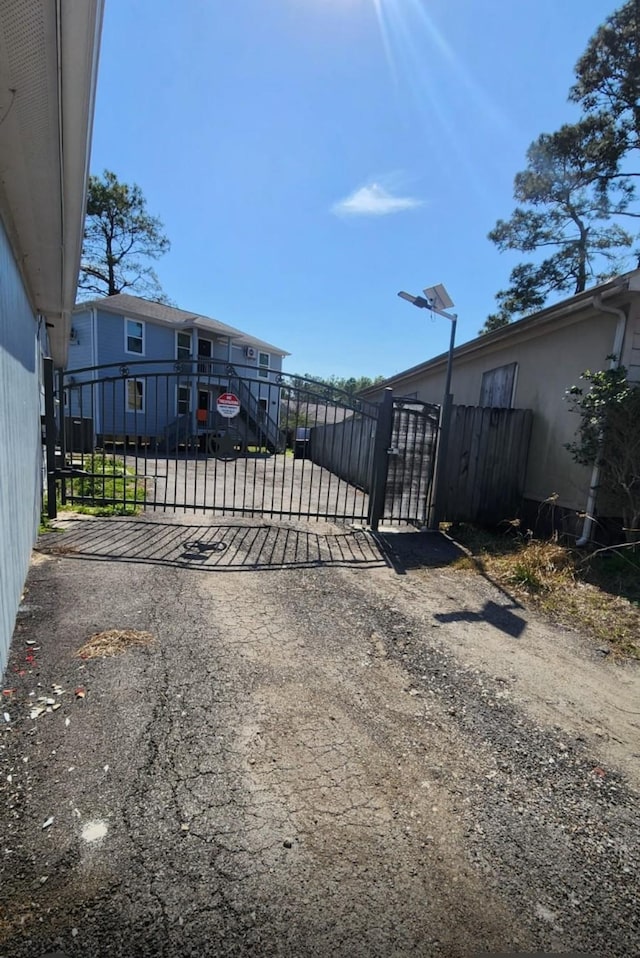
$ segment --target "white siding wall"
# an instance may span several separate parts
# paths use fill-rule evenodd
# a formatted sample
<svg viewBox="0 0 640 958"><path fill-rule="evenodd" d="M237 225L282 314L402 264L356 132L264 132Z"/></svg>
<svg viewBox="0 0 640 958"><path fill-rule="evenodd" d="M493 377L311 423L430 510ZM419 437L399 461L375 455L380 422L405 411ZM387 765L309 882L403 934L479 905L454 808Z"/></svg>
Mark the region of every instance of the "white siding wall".
<svg viewBox="0 0 640 958"><path fill-rule="evenodd" d="M4 672L7 655L40 515L42 454L40 435L40 368L37 320L32 311L3 227L0 222L0 644L0 672Z"/></svg>

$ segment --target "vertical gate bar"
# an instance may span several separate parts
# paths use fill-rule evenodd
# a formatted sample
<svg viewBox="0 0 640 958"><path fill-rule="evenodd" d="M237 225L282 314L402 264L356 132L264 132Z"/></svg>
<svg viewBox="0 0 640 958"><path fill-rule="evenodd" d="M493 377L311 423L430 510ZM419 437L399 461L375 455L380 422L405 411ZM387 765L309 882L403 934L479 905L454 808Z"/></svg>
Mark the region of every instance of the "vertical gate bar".
<svg viewBox="0 0 640 958"><path fill-rule="evenodd" d="M385 494L389 461L388 450L390 445L393 425L393 390L388 387L384 390L382 402L379 407L379 413L375 436L372 466L372 477L368 519L370 527L374 531L378 530L380 520L383 518L385 505Z"/></svg>
<svg viewBox="0 0 640 958"><path fill-rule="evenodd" d="M436 461L436 469L434 503L432 520L429 528L438 530L444 505L446 489L448 459L447 455L453 396L449 393L445 398L441 413L438 448L438 453Z"/></svg>
<svg viewBox="0 0 640 958"><path fill-rule="evenodd" d="M110 394L110 416L111 438L111 447L110 466L111 474L115 476L116 468L116 438L118 434L117 401L117 383L120 381L113 378L110 380L105 380L103 384L104 393L107 393L107 385L110 384L110 389L108 390ZM105 462L105 471L106 469L106 460Z"/></svg>
<svg viewBox="0 0 640 958"><path fill-rule="evenodd" d="M210 445L209 440L209 433L207 433L205 440L207 463L210 455L213 460L213 499L215 508L216 499L220 502L219 488L218 483L218 467L217 448L214 435ZM220 514L225 515L225 487L223 478L222 495L222 501L220 505ZM211 430L212 434L217 424L217 412L211 423L212 428ZM215 509L216 513L219 510Z"/></svg>
<svg viewBox="0 0 640 958"><path fill-rule="evenodd" d="M58 384L57 389L59 406L58 404L58 437L60 448L60 458L63 470L66 465L66 448L65 425L65 412L64 403L65 399L64 384L64 374L63 370L58 370ZM63 474L60 481L60 493L61 505L66 505L67 500L66 485L66 480Z"/></svg>
<svg viewBox="0 0 640 958"><path fill-rule="evenodd" d="M47 485L47 517L54 520L57 516L57 497L55 451L56 441L56 433L53 360L46 357L43 361L43 368L45 411L45 449Z"/></svg>
<svg viewBox="0 0 640 958"><path fill-rule="evenodd" d="M334 478L337 478L333 470L334 444L334 440L333 423L329 423L329 410L334 411L335 409L333 392L332 392L325 402L324 413L324 426L323 435L324 441L323 454L323 458L327 456L327 445L329 446L328 455L328 468L323 467L325 475L326 487L326 499L325 512L328 519L333 517L331 513L332 488L334 484Z"/></svg>
<svg viewBox="0 0 640 958"><path fill-rule="evenodd" d="M186 514L189 497L189 451L191 444L191 430L187 423L184 432L184 491L182 494L183 512ZM180 373L176 371L176 419L180 423L180 416L178 412L178 385L180 381ZM195 495L197 479L196 474L194 484L193 497L195 503ZM169 384L167 381L167 399L169 392ZM197 459L196 461L196 470L197 468ZM211 390L208 394L211 395Z"/></svg>
<svg viewBox="0 0 640 958"><path fill-rule="evenodd" d="M178 483L179 455L179 443L180 435L179 424L176 419L175 436L173 444L173 488L173 512L177 513ZM169 449L167 444L167 486L169 477ZM166 399L167 415L169 408L167 395Z"/></svg>
<svg viewBox="0 0 640 958"><path fill-rule="evenodd" d="M321 421L321 404L316 402L314 405L315 412L314 417L314 427L321 426L321 437L319 445L318 456L320 463L315 463L313 459L310 459L311 482L307 512L309 518L311 518L313 513L313 508L312 504L316 502L315 513L318 514L321 508L321 502L324 484L325 468L323 464L326 461L327 405L326 397L324 400L324 422ZM317 493L315 496L313 492L315 482L317 481Z"/></svg>
<svg viewBox="0 0 640 958"><path fill-rule="evenodd" d="M285 512L285 498L287 474L286 451L282 456L282 484L280 494L280 511L281 517ZM268 387L267 404L265 416L265 432L268 422L269 412L271 408L272 385L270 381ZM274 446L274 458L278 456L278 432L276 431ZM277 401L276 408L280 409ZM265 437L265 442L267 441Z"/></svg>
<svg viewBox="0 0 640 958"><path fill-rule="evenodd" d="M336 512L340 513L340 494L344 489L344 504L342 508L342 514L345 518L350 515L354 518L353 514L355 510L355 487L352 481L351 460L356 411L343 409L344 417L339 425L340 431L340 461L343 465L342 486L339 485L336 501ZM345 442L347 438L347 431L349 431L349 441L345 455ZM352 495L352 506L349 510L349 495Z"/></svg>
<svg viewBox="0 0 640 958"><path fill-rule="evenodd" d="M327 443L329 432L327 424L327 413L329 409L329 397L325 395L324 408L324 421L322 424L322 437L320 457L320 479L318 491L318 505L316 511L319 515L322 502L322 489L326 484L327 490L326 503L324 508L325 516L329 519L329 497L331 494L331 478L332 474L330 464L328 469L323 465L327 460ZM331 456L331 449L332 443L329 443L329 456ZM315 464L312 459L312 469ZM311 511L311 503L309 503L309 508Z"/></svg>
<svg viewBox="0 0 640 958"><path fill-rule="evenodd" d="M156 403L152 434L149 438L150 442L147 451L146 471L147 475L145 482L145 508L151 507L155 512L157 499L157 463L159 438L160 406L160 400L156 393ZM150 495L149 491L149 483L152 482L152 491Z"/></svg>
<svg viewBox="0 0 640 958"><path fill-rule="evenodd" d="M298 437L298 423L300 419L300 388L296 385L295 390L296 396L295 415L293 419L294 424L292 428L292 439L293 445L291 461L291 512L293 515L293 492L295 484L296 472L297 468L296 461L296 444ZM298 499L298 510L297 515L299 516L302 511L302 485L300 485Z"/></svg>
<svg viewBox="0 0 640 958"><path fill-rule="evenodd" d="M383 514L388 521L393 524L396 518L397 484L397 464L394 458L388 460L387 469L387 481L385 491L383 508ZM399 444L400 440L402 417L402 409L394 405L392 417L392 421L390 445Z"/></svg>
<svg viewBox="0 0 640 958"><path fill-rule="evenodd" d="M370 440L372 428L371 421L363 405L361 416L361 428L357 444L356 467L357 487L361 493L359 500L359 507L357 516L358 520L362 521L365 509L368 509L368 500L369 492L367 484L366 463L366 452L367 444ZM363 463L363 454L365 457Z"/></svg>
<svg viewBox="0 0 640 958"><path fill-rule="evenodd" d="M202 514L206 515L209 471L209 459L210 451L209 447L210 423L207 423L207 429L202 437L200 435L198 431L197 420L197 411L192 410L193 384L192 382L189 388L189 402L188 409L190 428L193 429L194 416L195 414L195 453L198 458L200 455L200 443L202 442L204 457L203 473L202 481L203 485L202 492ZM215 483L212 504L212 511L215 511ZM196 381L196 396L197 394L197 376L191 375L189 378Z"/></svg>
<svg viewBox="0 0 640 958"><path fill-rule="evenodd" d="M80 453L80 468L85 471L85 461L84 438L83 432L84 416L84 385L82 382L78 388L78 411L80 423L79 428L78 444L79 448L75 451ZM73 424L72 426L72 436L73 434ZM91 472L95 471L92 467Z"/></svg>
<svg viewBox="0 0 640 958"><path fill-rule="evenodd" d="M424 518L426 498L428 490L428 456L429 450L427 436L427 408L423 406L418 422L421 428L421 433L418 492L416 508L416 521L422 528L425 524Z"/></svg>
<svg viewBox="0 0 640 958"><path fill-rule="evenodd" d="M121 431L117 431L117 435L121 436L122 440L122 458L121 467L124 473L126 473L126 451L127 435L126 431L127 425L127 380L124 376L119 382L121 385L117 392L121 393L120 406L116 407L119 413L120 425ZM114 477L117 473L116 466L116 446L114 441L113 460L113 471ZM114 506L115 504L115 480L114 482Z"/></svg>
<svg viewBox="0 0 640 958"><path fill-rule="evenodd" d="M347 433L352 440L355 411L344 406L341 410L343 417L342 421L335 427L339 429L339 461L341 465L341 472L336 497L336 514L343 516L346 520L348 516L352 517L353 507L349 511L349 495L354 496L354 488L351 482L350 454L351 452L350 445L347 441ZM344 504L341 508L340 499L344 491ZM352 502L355 506L355 498ZM348 448L348 455L345 454Z"/></svg>
<svg viewBox="0 0 640 958"><path fill-rule="evenodd" d="M157 442L156 447L156 462L155 499L158 500L157 489L159 462L159 458L158 453L161 452L164 460L162 467L164 468L163 485L163 493L161 503L162 512L166 514L167 508L168 489L169 479L169 465L168 458L169 452L170 436L167 398L165 394L164 407L165 407L163 419L164 426L163 429L162 450Z"/></svg>
<svg viewBox="0 0 640 958"><path fill-rule="evenodd" d="M238 493L238 457L234 456L232 460L233 464L233 504L234 508L233 512L233 516L235 516L238 510L241 516L243 515L244 503L244 484L242 484L242 495L241 504L238 509L237 501Z"/></svg>
<svg viewBox="0 0 640 958"><path fill-rule="evenodd" d="M425 505L428 488L427 484L428 480L428 447L426 430L427 428L427 411L424 407L416 422L416 427L421 426L421 435L419 451L418 485L417 486L415 516L415 522L421 526L425 526Z"/></svg>
<svg viewBox="0 0 640 958"><path fill-rule="evenodd" d="M413 446L410 464L409 491L406 520L410 521L417 520L420 500L421 478L422 474L421 470L423 445L420 440L419 432L421 423L420 415L418 410L411 410L410 414L411 430L413 437Z"/></svg>
<svg viewBox="0 0 640 958"><path fill-rule="evenodd" d="M262 455L262 446L264 441L265 447L264 453L267 453L267 441L265 436L258 430L254 447L254 451L252 460L253 470L251 492L251 517L253 517L256 497L257 471L257 464L259 459ZM245 482L248 482L249 465L250 461L249 450L249 430L247 424L246 435L245 471L246 475ZM268 409L270 408L270 386L269 388ZM251 385L246 384L249 390Z"/></svg>
<svg viewBox="0 0 640 958"><path fill-rule="evenodd" d="M303 457L303 467L302 471L303 477L303 486L305 470L309 474L309 478L306 501L306 512L302 514L309 519L311 515L311 507L315 478L315 472L313 460L306 458L309 451L305 446L305 454ZM316 394L307 391L306 414L307 428L313 429L315 426L309 426L309 409L311 405L315 409L313 416L314 425L317 424L317 402L310 402L310 400L318 398Z"/></svg>
<svg viewBox="0 0 640 958"><path fill-rule="evenodd" d="M105 398L105 392L106 386L105 381L97 378L93 380L92 385L98 406L99 412L99 424L102 431L101 434L102 440L101 444L102 456L102 469L104 474L106 467L106 462L105 421L106 423L105 412L106 407ZM96 443L98 438L96 434Z"/></svg>
<svg viewBox="0 0 640 958"><path fill-rule="evenodd" d="M368 413L363 412L362 417L362 429L358 446L357 471L359 477L361 477L361 484L363 493L361 501L359 519L365 520L368 512L371 491L370 480L370 470L367 466L367 462L371 454L370 447L374 424L374 418Z"/></svg>
<svg viewBox="0 0 640 958"><path fill-rule="evenodd" d="M173 390L169 390L169 383L167 383L167 392L173 392L174 396L176 418L185 417L187 442L193 462L193 492L190 505L194 515L197 508L198 478L199 452L199 443L196 435L194 437L189 415L180 412L180 394L182 365L178 364L174 377L175 383ZM170 375L168 371L167 379Z"/></svg>
<svg viewBox="0 0 640 958"><path fill-rule="evenodd" d="M332 394L331 403L331 407L327 406L327 414L330 407L333 421L328 423L328 427L325 431L329 439L330 452L329 453L329 473L327 485L327 512L330 518L335 519L339 513L339 509L338 502L343 481L341 477L334 469L334 464L336 461L337 450L336 435L336 425L337 397Z"/></svg>
<svg viewBox="0 0 640 958"><path fill-rule="evenodd" d="M307 461L304 455L300 461L299 492L299 500L298 517L304 516L303 509L304 509L303 500L305 492L305 473ZM302 415L305 424L303 428L309 429L309 404L310 394L307 387L304 387L304 391L300 391L298 394L299 403L298 408L300 408L300 400L302 396L301 408L305 411ZM294 460L295 474L298 470L298 461L296 455L297 433L298 426L296 425L294 443ZM308 511L308 503L306 507Z"/></svg>
<svg viewBox="0 0 640 958"><path fill-rule="evenodd" d="M273 516L276 505L276 484L279 471L278 468L278 460L277 455L274 451L273 458L273 469L271 491L271 498L270 515ZM286 460L283 458L282 471L282 483L284 488L286 473Z"/></svg>

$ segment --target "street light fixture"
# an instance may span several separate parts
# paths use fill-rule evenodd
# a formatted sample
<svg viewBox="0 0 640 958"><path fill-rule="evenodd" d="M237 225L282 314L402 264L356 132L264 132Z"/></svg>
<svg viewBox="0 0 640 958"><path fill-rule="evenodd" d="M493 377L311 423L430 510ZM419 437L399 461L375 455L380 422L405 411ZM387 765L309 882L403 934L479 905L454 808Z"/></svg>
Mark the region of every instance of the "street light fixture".
<svg viewBox="0 0 640 958"><path fill-rule="evenodd" d="M453 355L455 344L457 314L445 312L454 305L445 288L442 284L423 289L424 296L416 296L404 291L399 292L398 296L419 308L425 308L451 321L451 331L448 355L445 385L441 417L438 463L434 508L431 526L437 530L443 505L445 472L449 439L452 399L450 390L452 373Z"/></svg>

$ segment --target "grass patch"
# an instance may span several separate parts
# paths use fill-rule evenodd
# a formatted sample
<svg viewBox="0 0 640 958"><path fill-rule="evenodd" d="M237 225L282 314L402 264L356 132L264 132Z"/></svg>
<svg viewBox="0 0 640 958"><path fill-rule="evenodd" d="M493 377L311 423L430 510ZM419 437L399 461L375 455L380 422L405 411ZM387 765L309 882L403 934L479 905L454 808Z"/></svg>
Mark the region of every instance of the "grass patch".
<svg viewBox="0 0 640 958"><path fill-rule="evenodd" d="M552 617L557 622L587 633L619 654L640 658L640 547L633 550L625 546L601 551L589 555L553 541L528 540L512 533L491 533L466 524L458 524L447 529L448 534L469 553L456 561L454 567L479 571L512 593L525 603Z"/></svg>
<svg viewBox="0 0 640 958"><path fill-rule="evenodd" d="M146 494L146 479L138 477L132 469L126 468L120 458L96 453L83 458L80 468L87 472L88 476L78 476L66 479L66 504L58 504L59 509L97 516L116 516L135 515L139 513Z"/></svg>

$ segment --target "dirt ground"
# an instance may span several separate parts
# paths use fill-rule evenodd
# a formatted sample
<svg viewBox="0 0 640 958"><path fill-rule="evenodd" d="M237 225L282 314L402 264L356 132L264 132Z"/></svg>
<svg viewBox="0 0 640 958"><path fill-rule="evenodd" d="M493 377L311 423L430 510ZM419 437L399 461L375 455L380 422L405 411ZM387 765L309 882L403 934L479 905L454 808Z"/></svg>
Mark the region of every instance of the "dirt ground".
<svg viewBox="0 0 640 958"><path fill-rule="evenodd" d="M537 619L479 575L449 570L454 547L434 533L392 532L375 537L344 526L150 515L129 519L71 519L63 532L44 536L33 564L4 682L0 824L2 838L0 956L141 956L464 956L485 953L572 952L600 957L640 954L638 790L640 786L640 670L602 655L588 640ZM112 629L149 632L153 640L118 656L82 659L75 654L92 634Z"/></svg>

